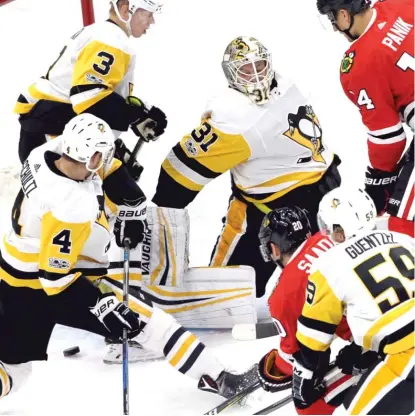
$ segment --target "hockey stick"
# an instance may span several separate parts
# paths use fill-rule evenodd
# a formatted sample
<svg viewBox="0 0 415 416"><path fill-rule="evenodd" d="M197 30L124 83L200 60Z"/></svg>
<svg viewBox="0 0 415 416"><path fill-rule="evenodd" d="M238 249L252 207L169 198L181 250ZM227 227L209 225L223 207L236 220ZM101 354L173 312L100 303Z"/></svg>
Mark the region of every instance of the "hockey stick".
<svg viewBox="0 0 415 416"><path fill-rule="evenodd" d="M129 415L129 390L128 357L128 333L126 328L123 331L122 343L123 342L123 384L123 415ZM130 250L130 241L127 237L124 241L124 265L123 288L123 302L128 308L129 284L129 272Z"/></svg>
<svg viewBox="0 0 415 416"><path fill-rule="evenodd" d="M255 413L252 415L266 415L273 412L273 411L277 410L282 407L289 403L293 400L291 393L290 395L282 399Z"/></svg>
<svg viewBox="0 0 415 416"><path fill-rule="evenodd" d="M238 402L246 396L251 393L258 389L260 385L259 381L256 381L245 389L241 391L232 397L226 400L220 404L204 414L205 415L216 415L220 413Z"/></svg>

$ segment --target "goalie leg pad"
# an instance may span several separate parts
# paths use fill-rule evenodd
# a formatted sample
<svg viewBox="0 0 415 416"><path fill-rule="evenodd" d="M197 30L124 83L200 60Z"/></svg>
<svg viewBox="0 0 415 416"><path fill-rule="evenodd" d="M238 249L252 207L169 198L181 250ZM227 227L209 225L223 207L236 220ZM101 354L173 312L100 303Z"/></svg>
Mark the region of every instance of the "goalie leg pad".
<svg viewBox="0 0 415 416"><path fill-rule="evenodd" d="M188 328L231 328L237 324L248 324L257 322L255 306L255 270L248 266L235 266L233 267L204 267L188 269L184 277L183 285L179 287L156 286L152 285L142 287L142 291L151 299L154 305L175 317L179 323Z"/></svg>
<svg viewBox="0 0 415 416"><path fill-rule="evenodd" d="M157 308L154 308L152 316L142 332L134 339L146 348L157 351L162 350L164 355L171 365L183 374L185 374L197 380L204 374L208 374L215 380L224 369L223 365L219 362L210 350L193 334L182 327L172 316Z"/></svg>

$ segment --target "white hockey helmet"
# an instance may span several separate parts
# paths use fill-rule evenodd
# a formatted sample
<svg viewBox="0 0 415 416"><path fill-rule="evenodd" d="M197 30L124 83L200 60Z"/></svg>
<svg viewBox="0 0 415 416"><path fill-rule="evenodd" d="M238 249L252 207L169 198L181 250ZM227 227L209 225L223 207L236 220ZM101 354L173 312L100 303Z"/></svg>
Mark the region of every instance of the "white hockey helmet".
<svg viewBox="0 0 415 416"><path fill-rule="evenodd" d="M91 114L84 113L75 117L66 124L62 137L62 152L72 159L86 164L86 168L91 172L95 172L101 168L103 164L109 163L113 158L115 147L115 138L109 125L103 120ZM94 169L90 168L89 163L92 157L97 152L102 153L102 160L100 166Z"/></svg>
<svg viewBox="0 0 415 416"><path fill-rule="evenodd" d="M128 20L123 20L119 12L118 5L118 0L110 0L110 3L113 7L119 19L126 24L129 35L131 35L131 20L134 13L139 9L143 9L148 11L152 13L158 13L162 10L163 2L159 0L128 0L129 6L129 16Z"/></svg>
<svg viewBox="0 0 415 416"><path fill-rule="evenodd" d="M267 50L263 44L253 37L241 36L234 39L227 47L223 56L222 67L226 77L230 86L249 96L254 103L260 105L266 103L269 99L269 94L272 81L274 77L274 72L272 68L271 53Z"/></svg>
<svg viewBox="0 0 415 416"><path fill-rule="evenodd" d="M361 189L348 189L343 187L339 187L326 194L320 202L317 218L318 224L321 231L331 235L337 227L341 227L344 232L345 238L348 239L360 233L375 229L375 220L377 212L373 201L367 193Z"/></svg>

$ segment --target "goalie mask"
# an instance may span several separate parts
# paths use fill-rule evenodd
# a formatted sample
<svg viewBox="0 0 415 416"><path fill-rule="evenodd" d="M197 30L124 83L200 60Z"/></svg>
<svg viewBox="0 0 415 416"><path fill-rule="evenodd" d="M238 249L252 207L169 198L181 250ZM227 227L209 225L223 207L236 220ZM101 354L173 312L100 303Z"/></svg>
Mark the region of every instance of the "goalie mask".
<svg viewBox="0 0 415 416"><path fill-rule="evenodd" d="M67 124L62 135L62 145L63 153L74 160L86 164L87 171L94 172L99 170L103 165L111 162L114 154L115 145L114 144L115 138L110 127L106 122L91 114L84 113L75 117L70 121ZM95 168L91 168L90 163L91 159L97 151L102 154L102 159L100 165Z"/></svg>
<svg viewBox="0 0 415 416"><path fill-rule="evenodd" d="M265 47L256 39L252 37L238 37L231 42L227 47L224 54L222 65L223 70L230 86L247 95L255 104L260 105L266 103L269 99L269 94L272 81L274 77L274 72L272 68L271 55Z"/></svg>

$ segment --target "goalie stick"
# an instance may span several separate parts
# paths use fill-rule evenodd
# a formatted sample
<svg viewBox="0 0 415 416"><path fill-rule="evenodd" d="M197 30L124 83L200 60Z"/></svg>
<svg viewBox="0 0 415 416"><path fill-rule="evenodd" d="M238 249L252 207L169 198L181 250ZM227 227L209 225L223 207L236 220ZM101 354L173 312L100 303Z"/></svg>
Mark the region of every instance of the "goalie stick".
<svg viewBox="0 0 415 416"><path fill-rule="evenodd" d="M129 415L129 390L128 357L128 330L124 328L122 337L123 349L122 363L123 383L123 415ZM128 308L129 284L129 271L130 249L130 241L127 237L124 241L124 264L123 287L123 302Z"/></svg>

